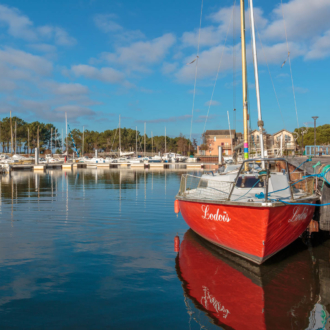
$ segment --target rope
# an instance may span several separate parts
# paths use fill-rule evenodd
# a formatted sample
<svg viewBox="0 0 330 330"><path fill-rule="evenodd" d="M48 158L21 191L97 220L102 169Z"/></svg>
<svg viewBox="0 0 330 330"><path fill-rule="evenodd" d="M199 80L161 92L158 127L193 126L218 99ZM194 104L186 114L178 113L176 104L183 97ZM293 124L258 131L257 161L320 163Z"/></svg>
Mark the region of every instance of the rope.
<svg viewBox="0 0 330 330"><path fill-rule="evenodd" d="M261 46L264 57L270 77L274 92L277 102L279 108L283 123L284 127L285 130L286 128L285 123L282 111L280 105L278 97L276 92L275 87L271 74L268 63L263 46L259 33L256 26L256 28L258 36Z"/></svg>
<svg viewBox="0 0 330 330"><path fill-rule="evenodd" d="M227 39L229 31L231 21L234 15L234 11L236 2L236 0L234 0L233 10L232 13L228 27L227 31L226 36L222 50L218 67L215 81L212 92L211 97L209 104L204 126L203 133L205 133L206 124L208 119L209 113L210 108L212 103L215 89L219 73L221 65L222 59L224 52Z"/></svg>
<svg viewBox="0 0 330 330"><path fill-rule="evenodd" d="M312 158L308 158L308 159L300 164L292 173L293 173L302 165L307 162L313 161L312 160Z"/></svg>
<svg viewBox="0 0 330 330"><path fill-rule="evenodd" d="M191 119L190 138L190 142L191 140L192 131L193 119L194 107L196 90L197 74L198 63L199 55L200 39L201 27L202 20L203 4L203 0L202 0L201 7L200 22L198 39L197 52L196 58L195 75L194 88L193 97L192 112ZM194 61L190 62L193 63Z"/></svg>
<svg viewBox="0 0 330 330"><path fill-rule="evenodd" d="M242 198L250 192L256 185L260 180L260 179L256 181L256 182L245 194L234 200L232 201L236 201Z"/></svg>
<svg viewBox="0 0 330 330"><path fill-rule="evenodd" d="M294 100L295 109L296 113L297 124L298 126L297 128L299 128L298 112L297 109L295 93L293 78L291 63L289 47L288 42L286 25L285 18L284 19L283 5L282 0L281 1L281 10L283 18L284 27L285 31L286 43L287 47L289 64L291 77L292 87L293 94ZM284 61L283 65L285 63Z"/></svg>
<svg viewBox="0 0 330 330"><path fill-rule="evenodd" d="M279 200L277 201L281 202L288 205L305 205L310 206L321 207L330 205L330 203L323 204L319 204L303 203L292 203L281 200ZM276 201L278 200L273 199L273 200L271 199L269 200Z"/></svg>

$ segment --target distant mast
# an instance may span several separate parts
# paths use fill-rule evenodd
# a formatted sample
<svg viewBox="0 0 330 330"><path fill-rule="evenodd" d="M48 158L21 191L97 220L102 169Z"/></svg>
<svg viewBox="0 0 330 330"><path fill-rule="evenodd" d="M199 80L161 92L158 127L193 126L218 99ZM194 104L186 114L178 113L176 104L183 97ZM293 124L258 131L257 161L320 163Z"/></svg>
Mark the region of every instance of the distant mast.
<svg viewBox="0 0 330 330"><path fill-rule="evenodd" d="M244 159L246 160L249 158L248 139L248 113L247 90L247 75L246 52L245 29L245 5L244 0L240 0L240 7L241 29L241 42L242 64L242 78L243 100L243 116L244 138ZM245 170L248 170L248 164L246 161L245 165Z"/></svg>
<svg viewBox="0 0 330 330"><path fill-rule="evenodd" d="M136 127L136 158L138 156L137 153L137 136L138 138L137 131L137 125Z"/></svg>
<svg viewBox="0 0 330 330"><path fill-rule="evenodd" d="M84 154L84 125L83 127L83 133L82 146L82 157Z"/></svg>
<svg viewBox="0 0 330 330"><path fill-rule="evenodd" d="M231 144L231 152L232 152L231 156L233 157L233 141L231 131L230 122L229 111L227 111L228 121L229 129Z"/></svg>
<svg viewBox="0 0 330 330"><path fill-rule="evenodd" d="M67 112L65 112L65 116L66 128L66 141L65 139L66 147L66 153L67 157L69 155L68 150L68 133L67 128L68 130L67 117Z"/></svg>
<svg viewBox="0 0 330 330"><path fill-rule="evenodd" d="M259 137L261 152L261 158L264 158L264 149L263 132L263 128L264 124L262 120L261 106L260 101L260 96L259 83L258 70L257 53L255 35L254 13L253 4L253 0L249 0L250 4L251 27L252 37L253 58L254 62L255 83L256 85L256 94L258 110L258 121L259 133L260 137ZM264 161L263 163L263 168L264 166Z"/></svg>
<svg viewBox="0 0 330 330"><path fill-rule="evenodd" d="M120 119L120 114L119 117L119 157L121 153L121 129L120 124L121 126Z"/></svg>
<svg viewBox="0 0 330 330"><path fill-rule="evenodd" d="M166 152L166 126L165 128L165 154Z"/></svg>
<svg viewBox="0 0 330 330"><path fill-rule="evenodd" d="M13 134L12 125L12 121L11 110L10 113L10 124L11 138L11 154L13 154Z"/></svg>
<svg viewBox="0 0 330 330"><path fill-rule="evenodd" d="M146 155L146 121L144 124L144 158Z"/></svg>

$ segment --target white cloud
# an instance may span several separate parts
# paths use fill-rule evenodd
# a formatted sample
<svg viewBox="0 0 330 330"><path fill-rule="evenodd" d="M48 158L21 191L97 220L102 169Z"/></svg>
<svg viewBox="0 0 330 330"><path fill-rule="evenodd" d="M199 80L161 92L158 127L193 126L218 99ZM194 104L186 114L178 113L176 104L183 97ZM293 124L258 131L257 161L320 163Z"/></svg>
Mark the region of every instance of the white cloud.
<svg viewBox="0 0 330 330"><path fill-rule="evenodd" d="M84 95L89 93L89 88L78 83L63 83L51 82L46 84L46 85L52 93L56 94L57 95L62 95L75 96Z"/></svg>
<svg viewBox="0 0 330 330"><path fill-rule="evenodd" d="M47 53L52 53L56 52L56 46L49 44L42 43L39 43L35 44L30 44L29 47L37 51Z"/></svg>
<svg viewBox="0 0 330 330"><path fill-rule="evenodd" d="M94 17L94 22L97 27L102 31L106 33L118 31L123 29L124 28L113 20L116 18L116 15L112 14L100 14L95 16Z"/></svg>
<svg viewBox="0 0 330 330"><path fill-rule="evenodd" d="M168 33L158 38L156 38L150 41L141 41L133 43L129 46L125 47L117 47L115 53L103 53L102 56L105 59L110 62L116 63L127 67L133 70L140 71L147 71L146 67L151 65L157 63L163 59L167 53L170 47L174 44L176 39L173 34Z"/></svg>
<svg viewBox="0 0 330 330"><path fill-rule="evenodd" d="M45 39L53 39L55 43L56 44L62 46L71 46L77 43L74 37L69 36L67 32L63 29L59 27L46 25L46 26L39 27L37 30L40 36Z"/></svg>
<svg viewBox="0 0 330 330"><path fill-rule="evenodd" d="M53 39L56 44L61 45L73 45L77 42L73 37L69 36L67 32L61 27L53 26L34 27L33 23L28 17L24 15L17 9L13 7L9 7L4 5L0 5L0 24L8 26L8 34L16 38L34 42L39 41L44 38Z"/></svg>
<svg viewBox="0 0 330 330"><path fill-rule="evenodd" d="M13 67L28 70L41 75L48 75L52 72L53 66L51 62L47 60L42 57L38 56L19 50L11 48L6 48L3 50L0 49L0 62L5 63Z"/></svg>
<svg viewBox="0 0 330 330"><path fill-rule="evenodd" d="M117 15L110 13L112 14L100 14L94 16L94 23L102 32L107 33L118 42L124 43L122 42L128 43L138 39L144 39L145 35L139 30L129 30L125 29L119 24L115 20L117 19Z"/></svg>
<svg viewBox="0 0 330 330"><path fill-rule="evenodd" d="M8 33L12 36L17 38L21 38L27 40L32 41L37 39L37 35L33 29L33 24L28 17L22 14L18 9L14 8L10 8L4 5L0 5L0 23L8 25Z"/></svg>
<svg viewBox="0 0 330 330"><path fill-rule="evenodd" d="M288 37L289 40L306 40L306 38L312 38L326 29L330 29L330 23L329 19L330 13L330 0L292 0L282 5ZM285 40L285 33L282 12L281 6L279 4L273 11L272 16L275 18L263 32L264 37L271 39Z"/></svg>
<svg viewBox="0 0 330 330"><path fill-rule="evenodd" d="M178 64L176 63L172 63L164 62L162 68L162 73L165 74L169 74L173 72L177 69Z"/></svg>
<svg viewBox="0 0 330 330"><path fill-rule="evenodd" d="M311 49L308 52L305 57L307 60L316 59L321 59L329 56L330 54L330 30L327 30L324 35L317 37L312 45Z"/></svg>
<svg viewBox="0 0 330 330"><path fill-rule="evenodd" d="M208 101L205 103L205 106L215 106L220 105L220 102L219 102L215 100L210 101L212 100Z"/></svg>
<svg viewBox="0 0 330 330"><path fill-rule="evenodd" d="M82 76L86 78L93 79L101 81L108 83L116 84L119 83L124 83L125 79L125 75L122 73L110 67L104 67L100 69L98 69L92 66L86 65L81 65L83 64L79 65L75 65L71 67L71 71L78 77Z"/></svg>

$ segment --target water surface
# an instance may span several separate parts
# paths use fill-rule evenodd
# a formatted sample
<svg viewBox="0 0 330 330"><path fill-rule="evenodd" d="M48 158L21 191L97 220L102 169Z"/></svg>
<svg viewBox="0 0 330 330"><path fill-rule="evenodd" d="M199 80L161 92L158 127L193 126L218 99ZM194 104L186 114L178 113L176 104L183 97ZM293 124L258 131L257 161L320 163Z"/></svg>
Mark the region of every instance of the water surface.
<svg viewBox="0 0 330 330"><path fill-rule="evenodd" d="M177 217L173 211L173 202L179 187L181 172L82 169L74 172L50 171L46 173L16 172L1 178L0 225L0 327L4 329L182 329L287 329L328 329L330 305L330 270L328 240L313 248L297 242L276 258L260 268L209 245L190 231L181 216ZM174 253L173 238L178 233L182 242L180 254Z"/></svg>

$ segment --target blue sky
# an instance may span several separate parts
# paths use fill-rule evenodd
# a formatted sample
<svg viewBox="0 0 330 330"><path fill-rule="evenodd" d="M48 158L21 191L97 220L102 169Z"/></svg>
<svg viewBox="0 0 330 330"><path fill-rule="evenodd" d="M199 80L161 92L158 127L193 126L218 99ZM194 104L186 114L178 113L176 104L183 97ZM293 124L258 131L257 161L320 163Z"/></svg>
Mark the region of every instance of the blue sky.
<svg viewBox="0 0 330 330"><path fill-rule="evenodd" d="M166 126L169 135L176 136L182 133L189 138L190 133L195 69L195 63L186 65L196 57L201 1L128 1L83 0L71 1L12 0L0 2L0 116L8 116L10 112L29 121L37 120L51 122L61 129L64 125L64 113L67 112L71 127L101 130L117 127L119 113L122 117L122 126L143 130L143 123L147 121L147 134L162 135ZM242 132L242 99L238 0L234 9L234 1L204 0L201 30L199 58L192 131L192 136L199 138L204 128L206 115L209 110L206 129L228 129L227 110L231 117L231 126L235 127L232 108L237 107L236 128ZM328 88L330 40L330 0L291 0L283 2L296 98L299 125L312 125L311 115L319 115L318 124L329 123ZM260 80L261 102L266 131L272 133L284 128L292 130L297 127L297 121L288 62L281 68L288 55L280 1L268 1L254 0L256 25L259 36L257 40ZM247 14L247 46L249 93L252 128L256 128L257 115L249 24L249 18ZM221 57L220 69L211 105L210 101ZM234 57L236 62L235 76L232 71ZM272 81L278 98L278 105Z"/></svg>

